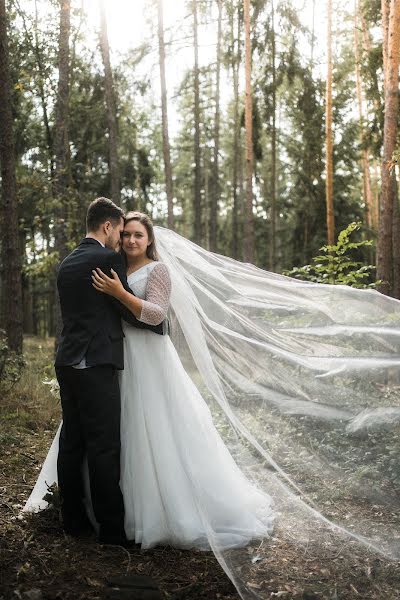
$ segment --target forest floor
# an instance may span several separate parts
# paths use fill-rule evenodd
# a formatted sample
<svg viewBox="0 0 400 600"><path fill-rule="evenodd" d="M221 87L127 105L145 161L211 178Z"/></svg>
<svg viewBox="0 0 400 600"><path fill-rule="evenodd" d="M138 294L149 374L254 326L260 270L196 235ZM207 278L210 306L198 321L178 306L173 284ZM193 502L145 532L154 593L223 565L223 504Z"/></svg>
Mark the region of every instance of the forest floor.
<svg viewBox="0 0 400 600"><path fill-rule="evenodd" d="M94 537L77 540L63 534L56 510L50 510L24 518L19 514L29 495L58 425L60 416L59 402L50 394L49 386L42 385L43 380L52 376L51 359L53 342L28 337L25 341L25 354L28 366L19 382L0 399L0 600L74 600L110 598L110 581L116 577L131 575L146 575L156 581L165 600L233 600L239 598L232 584L211 552L180 551L167 546L145 551L98 545ZM370 552L339 548L332 553L309 545L300 552L298 547L279 534L279 525L271 540L264 548L249 548L249 565L247 586L263 598L315 600L367 599L376 600L400 599L400 564L384 560ZM129 599L134 600L145 596L130 594ZM257 569L258 577L253 579L252 574ZM252 551L257 553L250 561Z"/></svg>

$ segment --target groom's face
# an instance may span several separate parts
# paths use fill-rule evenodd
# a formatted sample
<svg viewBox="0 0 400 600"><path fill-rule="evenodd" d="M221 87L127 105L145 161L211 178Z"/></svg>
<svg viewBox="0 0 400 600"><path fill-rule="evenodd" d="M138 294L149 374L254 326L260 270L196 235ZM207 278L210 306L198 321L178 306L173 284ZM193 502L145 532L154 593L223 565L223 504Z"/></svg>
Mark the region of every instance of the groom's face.
<svg viewBox="0 0 400 600"><path fill-rule="evenodd" d="M105 242L105 246L110 249L117 251L119 250L121 243L121 235L123 231L124 225L124 221L122 217L118 224L114 225L110 221L107 230L107 237Z"/></svg>

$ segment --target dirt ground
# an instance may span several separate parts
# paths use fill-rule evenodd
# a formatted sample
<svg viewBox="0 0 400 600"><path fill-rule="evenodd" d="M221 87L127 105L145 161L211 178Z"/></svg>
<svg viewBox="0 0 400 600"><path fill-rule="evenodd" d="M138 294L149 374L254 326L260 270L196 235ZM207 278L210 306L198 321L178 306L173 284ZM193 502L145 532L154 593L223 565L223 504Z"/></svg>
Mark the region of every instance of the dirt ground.
<svg viewBox="0 0 400 600"><path fill-rule="evenodd" d="M52 343L30 339L26 340L26 352L29 366L20 382L3 395L0 405L0 600L55 600L103 599L110 598L151 599L157 597L152 594L112 592L110 582L117 577L132 575L149 575L160 587L162 597L168 600L234 600L240 597L212 553L178 550L167 546L145 551L98 545L94 536L76 540L62 533L56 509L21 519L20 512L32 488L59 421L59 406L42 381L51 375L50 359ZM262 598L317 600L365 599L386 600L400 598L400 564L386 561L373 553L351 551L341 548L321 550L311 546L300 548L280 534L278 526L271 540L261 548L249 548L250 555L247 586Z"/></svg>

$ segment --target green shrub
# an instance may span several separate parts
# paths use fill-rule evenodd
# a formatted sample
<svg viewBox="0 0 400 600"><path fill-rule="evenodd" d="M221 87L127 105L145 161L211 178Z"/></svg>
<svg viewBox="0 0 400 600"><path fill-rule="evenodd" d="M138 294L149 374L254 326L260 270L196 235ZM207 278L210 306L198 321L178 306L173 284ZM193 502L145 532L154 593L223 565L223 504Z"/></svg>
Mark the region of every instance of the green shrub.
<svg viewBox="0 0 400 600"><path fill-rule="evenodd" d="M15 353L16 352L11 351L8 345L6 335L4 330L0 330L0 385L2 390L7 390L20 379L25 362L22 356Z"/></svg>
<svg viewBox="0 0 400 600"><path fill-rule="evenodd" d="M318 283L338 284L359 288L375 288L383 282L380 281L370 281L373 277L372 273L376 268L372 265L365 265L361 262L353 259L351 255L352 251L361 247L372 246L373 240L366 240L359 242L354 242L350 241L350 236L361 227L361 222L354 222L349 224L347 228L341 231L336 244L323 246L320 250L324 253L313 258L314 264L309 264L302 267L296 267L288 271L284 271L283 274L297 279L310 281Z"/></svg>

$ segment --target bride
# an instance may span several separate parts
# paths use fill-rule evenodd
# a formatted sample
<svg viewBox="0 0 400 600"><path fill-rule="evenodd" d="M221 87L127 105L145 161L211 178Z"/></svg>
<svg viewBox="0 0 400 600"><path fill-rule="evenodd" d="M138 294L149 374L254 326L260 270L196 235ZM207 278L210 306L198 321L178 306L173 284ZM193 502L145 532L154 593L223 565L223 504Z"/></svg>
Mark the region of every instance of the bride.
<svg viewBox="0 0 400 600"><path fill-rule="evenodd" d="M155 336L147 330L138 330L124 321L124 368L120 377L121 401L121 484L125 508L125 526L127 537L148 548L160 543L183 547L209 548L206 523L211 522L221 545L227 547L242 545L255 537L265 537L271 530L272 518L271 499L257 489L244 477L214 427L210 410L184 368L169 336ZM152 223L147 215L140 213L130 213L126 219L122 239L122 250L126 258L128 284L136 296L127 293L114 272L114 279L109 278L99 269L93 275L93 284L98 291L111 295L127 306L138 319L150 325L157 325L163 322L167 314L171 289L171 283L168 268L157 260L156 245Z"/></svg>
<svg viewBox="0 0 400 600"><path fill-rule="evenodd" d="M121 485L125 509L125 529L127 538L147 548L160 544L169 544L183 548L209 549L210 528L220 548L238 547L248 543L251 539L268 536L272 529L273 515L271 498L256 487L246 478L233 459L214 426L209 408L185 369L169 336L156 336L148 330L139 330L123 321L124 338L124 370L120 371L121 409ZM122 237L122 251L126 261L128 283L135 296L124 289L116 273L112 270L113 278L108 277L99 269L92 272L93 285L99 292L111 295L127 306L137 319L149 325L159 325L167 316L172 282L166 265L158 261L153 226L149 217L141 213L130 213L126 219ZM56 460L54 448L48 458L41 479L49 476L49 459ZM31 499L27 506L34 507Z"/></svg>

